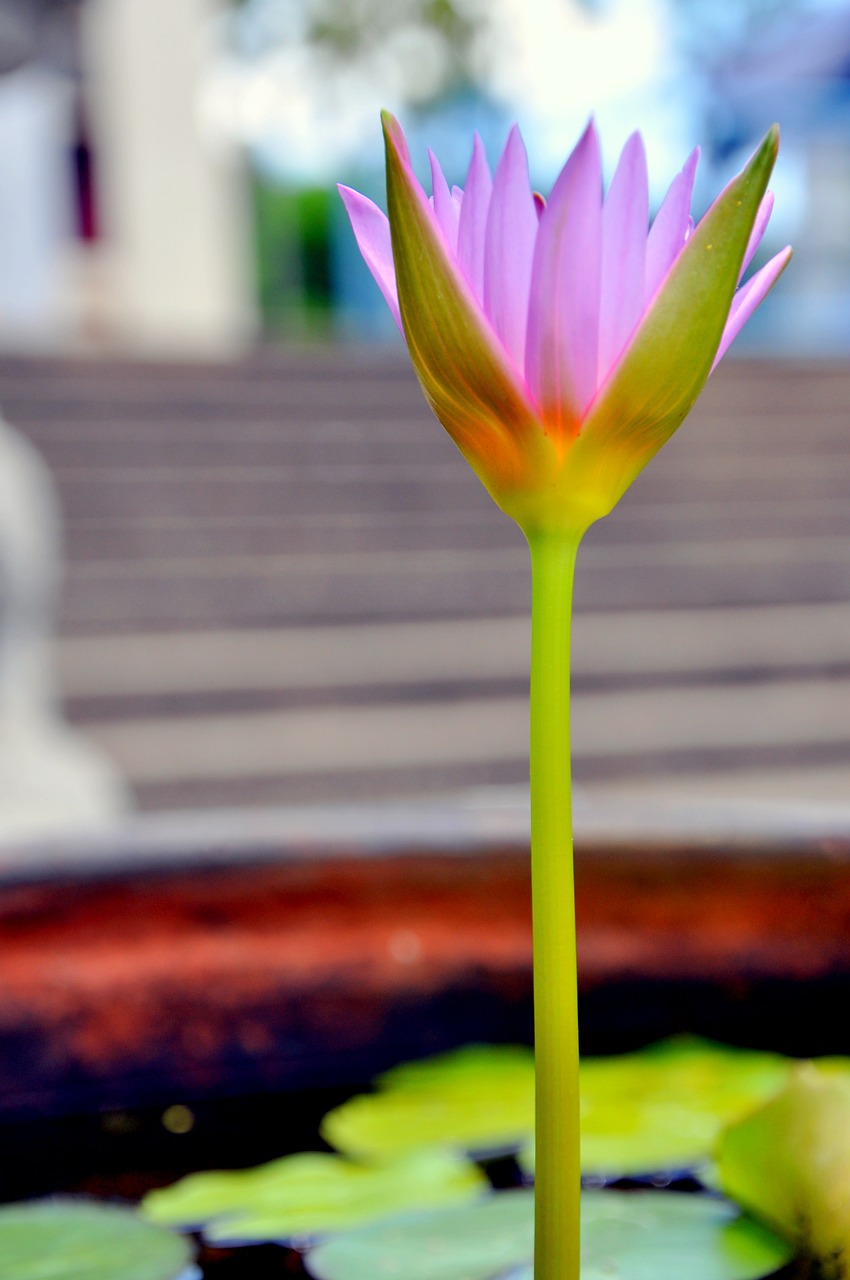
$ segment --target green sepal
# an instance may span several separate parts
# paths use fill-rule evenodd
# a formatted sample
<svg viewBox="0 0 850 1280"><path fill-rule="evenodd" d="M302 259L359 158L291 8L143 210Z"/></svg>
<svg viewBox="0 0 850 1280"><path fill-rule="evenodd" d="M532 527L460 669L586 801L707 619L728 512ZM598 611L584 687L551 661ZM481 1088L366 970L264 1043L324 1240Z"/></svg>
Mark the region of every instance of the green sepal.
<svg viewBox="0 0 850 1280"><path fill-rule="evenodd" d="M424 392L434 412L497 502L503 489L522 487L535 437L543 437L533 407L524 396L521 379L486 320L459 268L452 262L411 169L405 141L396 120L387 112L382 114L386 151L387 200L400 309L411 358Z"/></svg>

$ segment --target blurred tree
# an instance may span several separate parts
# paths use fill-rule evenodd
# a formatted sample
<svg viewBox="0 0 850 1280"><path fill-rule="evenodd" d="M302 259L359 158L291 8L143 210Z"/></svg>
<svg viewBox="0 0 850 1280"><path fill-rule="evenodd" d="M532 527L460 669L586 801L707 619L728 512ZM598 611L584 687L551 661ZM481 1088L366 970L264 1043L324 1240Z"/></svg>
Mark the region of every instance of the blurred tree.
<svg viewBox="0 0 850 1280"><path fill-rule="evenodd" d="M257 255L257 280L258 300L265 330L269 333L296 339L319 339L328 337L331 329L332 287L330 259L330 226L335 193L325 188L292 189L257 176L254 185L255 235L260 250Z"/></svg>
<svg viewBox="0 0 850 1280"><path fill-rule="evenodd" d="M230 59L236 88L230 116L248 122L243 135L253 161L257 275L261 314L266 332L313 339L329 332L340 286L336 268L333 174L350 179L356 171L361 188L381 179L379 170L364 177L359 169L364 156L374 152L378 107L425 112L439 104L476 95L486 59L484 43L494 13L486 0L234 0L228 26Z"/></svg>
<svg viewBox="0 0 850 1280"><path fill-rule="evenodd" d="M357 66L367 73L380 67L401 89L401 96L408 105L424 106L478 79L481 41L491 10L484 0L236 0L235 40L243 54L269 55L277 46L301 44L322 60L329 75Z"/></svg>
<svg viewBox="0 0 850 1280"><path fill-rule="evenodd" d="M380 46L389 47L408 67L407 81L411 100L415 102L442 96L473 78L476 40L484 16L480 6L469 0L459 5L448 0L366 0L313 0L308 37L332 56L348 62L364 55L369 56Z"/></svg>

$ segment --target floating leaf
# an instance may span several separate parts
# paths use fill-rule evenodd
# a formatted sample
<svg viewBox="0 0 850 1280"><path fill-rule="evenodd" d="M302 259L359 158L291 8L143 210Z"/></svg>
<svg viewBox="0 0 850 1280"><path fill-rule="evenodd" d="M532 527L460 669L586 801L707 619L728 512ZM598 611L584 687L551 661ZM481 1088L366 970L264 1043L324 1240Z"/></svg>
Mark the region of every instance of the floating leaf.
<svg viewBox="0 0 850 1280"><path fill-rule="evenodd" d="M817 1259L826 1278L850 1276L850 1079L804 1064L796 1068L787 1086L779 1095L750 1116L725 1131L720 1140L717 1161L722 1184L742 1205L771 1225L806 1254Z"/></svg>
<svg viewBox="0 0 850 1280"><path fill-rule="evenodd" d="M727 1202L709 1197L671 1193L591 1191L582 1195L582 1280L755 1280L779 1268L791 1258L792 1249ZM533 1248L533 1192L515 1191L492 1196L475 1205L399 1220L340 1236L310 1251L306 1266L318 1280L374 1280L378 1277L402 1277L406 1280L486 1280L505 1273L531 1277L530 1261Z"/></svg>
<svg viewBox="0 0 850 1280"><path fill-rule="evenodd" d="M843 1056L824 1056L811 1061L810 1065L816 1068L819 1073L831 1078L839 1078L850 1081L850 1058Z"/></svg>
<svg viewBox="0 0 850 1280"><path fill-rule="evenodd" d="M680 1280L749 1280L769 1274L790 1261L793 1251L782 1241L727 1202L706 1196L666 1192L641 1192L625 1193L587 1192L583 1197L582 1280L658 1280L662 1277L676 1277ZM609 1198L616 1195L617 1205L609 1205Z"/></svg>
<svg viewBox="0 0 850 1280"><path fill-rule="evenodd" d="M582 1166L585 1173L606 1176L686 1169L706 1160L722 1125L737 1118L782 1087L791 1065L779 1055L730 1048L683 1036L631 1054L581 1060ZM384 1158L419 1145L439 1143L474 1152L524 1149L523 1164L533 1167L534 1076L530 1049L476 1046L390 1071L378 1079L376 1093L354 1098L324 1118L322 1135L339 1150L366 1158Z"/></svg>
<svg viewBox="0 0 850 1280"><path fill-rule="evenodd" d="M779 1055L731 1048L689 1036L668 1040L640 1052L605 1058L584 1059L581 1070L582 1165L585 1173L628 1174L693 1168L708 1158L723 1125L743 1115L783 1087L790 1069L789 1061Z"/></svg>
<svg viewBox="0 0 850 1280"><path fill-rule="evenodd" d="M490 1196L473 1205L396 1220L336 1237L308 1253L307 1268L319 1280L374 1280L378 1277L402 1277L406 1280L484 1280L526 1263L533 1253L533 1191L518 1190Z"/></svg>
<svg viewBox="0 0 850 1280"><path fill-rule="evenodd" d="M441 1144L475 1152L516 1150L534 1129L534 1059L530 1049L507 1046L471 1046L448 1054L398 1067L377 1078L377 1093L357 1096L329 1113L322 1122L322 1136L335 1148L363 1158L383 1159L419 1146Z"/></svg>
<svg viewBox="0 0 850 1280"><path fill-rule="evenodd" d="M355 1226L414 1208L433 1208L462 1202L479 1194L487 1182L478 1169L442 1150L417 1150L383 1166L369 1167L327 1153L306 1153L287 1157L253 1169L190 1175L174 1185L148 1194L141 1209L151 1222L187 1228L203 1227L210 1242L283 1240Z"/></svg>
<svg viewBox="0 0 850 1280"><path fill-rule="evenodd" d="M199 1274L191 1264L192 1252L188 1241L142 1220L134 1211L111 1205L71 1199L57 1199L0 1207L0 1276L5 1280L186 1280Z"/></svg>
<svg viewBox="0 0 850 1280"><path fill-rule="evenodd" d="M472 1044L447 1053L393 1067L378 1077L377 1082L382 1088L419 1090L425 1086L453 1081L467 1085L485 1080L497 1081L502 1087L512 1084L519 1090L525 1090L534 1067L533 1051L529 1047L513 1045L478 1045Z"/></svg>
<svg viewBox="0 0 850 1280"><path fill-rule="evenodd" d="M676 1037L632 1054L583 1059L581 1066L581 1121L582 1169L585 1174L604 1178L693 1169L708 1160L722 1126L746 1113L779 1090L787 1079L792 1063L780 1055L731 1048L693 1037ZM533 1169L533 1144L527 1144L520 1156L522 1166L529 1172Z"/></svg>

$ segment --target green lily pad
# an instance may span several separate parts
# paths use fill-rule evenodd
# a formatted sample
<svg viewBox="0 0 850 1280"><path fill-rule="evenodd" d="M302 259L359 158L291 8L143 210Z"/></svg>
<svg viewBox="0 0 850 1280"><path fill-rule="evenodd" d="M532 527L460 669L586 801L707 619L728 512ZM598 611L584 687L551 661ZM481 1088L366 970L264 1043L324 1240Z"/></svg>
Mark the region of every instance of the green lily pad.
<svg viewBox="0 0 850 1280"><path fill-rule="evenodd" d="M702 1196L671 1193L591 1191L582 1195L582 1280L755 1280L781 1267L791 1258L793 1249L725 1201ZM517 1191L491 1196L475 1205L399 1220L340 1236L310 1251L306 1265L316 1280L374 1280L378 1277L402 1277L406 1280L486 1280L508 1272L525 1280L530 1277L533 1246L533 1191Z"/></svg>
<svg viewBox="0 0 850 1280"><path fill-rule="evenodd" d="M532 1050L507 1046L471 1046L454 1052L395 1068L377 1079L377 1093L357 1096L327 1114L322 1122L321 1135L335 1148L360 1158L385 1159L418 1146L441 1145L478 1152L516 1150L534 1129L534 1070Z"/></svg>
<svg viewBox="0 0 850 1280"><path fill-rule="evenodd" d="M0 1206L0 1275L5 1280L187 1280L196 1275L189 1241L142 1220L133 1210L68 1198Z"/></svg>
<svg viewBox="0 0 850 1280"><path fill-rule="evenodd" d="M637 1053L581 1060L582 1168L587 1175L614 1176L694 1167L706 1159L723 1124L737 1118L779 1090L787 1079L791 1063L779 1055L733 1049L688 1036L665 1041ZM476 1046L390 1071L378 1079L376 1093L354 1098L326 1116L321 1130L327 1141L347 1154L381 1160L419 1145L441 1144L475 1152L522 1149L522 1163L529 1170L533 1167L534 1075L530 1049Z"/></svg>
<svg viewBox="0 0 850 1280"><path fill-rule="evenodd" d="M214 1242L284 1240L362 1225L382 1217L419 1208L434 1208L456 1204L479 1195L487 1182L478 1169L443 1150L421 1149L381 1166L369 1167L327 1153L306 1153L287 1157L253 1169L192 1174L170 1187L148 1193L141 1210L152 1223L189 1228L203 1227L206 1239Z"/></svg>
<svg viewBox="0 0 850 1280"><path fill-rule="evenodd" d="M491 1195L468 1207L405 1217L337 1237L308 1252L306 1263L309 1272L319 1280L375 1280L379 1277L402 1277L406 1280L485 1280L526 1263L533 1253L533 1191L520 1190Z"/></svg>
<svg viewBox="0 0 850 1280"><path fill-rule="evenodd" d="M765 1106L725 1131L719 1143L717 1162L722 1185L746 1208L766 1222L806 1254L817 1259L827 1279L850 1276L850 1080L844 1075L825 1072L808 1063L797 1067L785 1089Z"/></svg>
<svg viewBox="0 0 850 1280"><path fill-rule="evenodd" d="M843 1056L825 1056L811 1060L810 1065L816 1069L819 1073L830 1078L838 1078L850 1080L850 1058Z"/></svg>
<svg viewBox="0 0 850 1280"><path fill-rule="evenodd" d="M792 1065L780 1055L731 1048L691 1037L677 1037L635 1053L581 1061L581 1121L582 1167L584 1174L606 1177L695 1168L707 1161L723 1125L742 1116L783 1087ZM533 1167L533 1147L530 1143L521 1154L521 1163L529 1172Z"/></svg>

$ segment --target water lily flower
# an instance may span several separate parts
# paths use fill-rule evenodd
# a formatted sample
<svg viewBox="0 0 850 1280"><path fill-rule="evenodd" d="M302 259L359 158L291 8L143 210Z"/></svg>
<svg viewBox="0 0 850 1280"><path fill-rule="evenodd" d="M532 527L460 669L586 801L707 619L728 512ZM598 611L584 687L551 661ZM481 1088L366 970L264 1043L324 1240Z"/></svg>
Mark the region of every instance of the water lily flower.
<svg viewBox="0 0 850 1280"><path fill-rule="evenodd" d="M384 114L389 219L374 203L349 188L340 188L360 249L405 336L418 377L433 410L493 496L527 531L569 527L576 534L611 509L627 487L687 415L712 369L778 277L791 255L788 247L740 285L762 238L773 204L765 189L778 149L778 130L772 128L742 173L731 181L696 226L689 213L698 153L694 152L673 182L650 227L645 147L638 132L627 141L604 199L599 139L592 121L567 160L546 203L531 190L525 145L514 126L493 175L477 137L464 189L450 189L435 157L431 155L433 193L429 200L414 173L399 122Z"/></svg>
<svg viewBox="0 0 850 1280"><path fill-rule="evenodd" d="M741 174L730 182L696 226L689 216L697 153L675 178L650 227L645 153L639 133L629 138L604 198L599 140L591 122L555 182L547 204L531 190L526 152L518 130L513 129L493 175L477 138L464 189L450 189L435 158L431 157L433 195L429 199L415 177L399 123L384 116L389 218L371 200L340 187L360 248L405 336L417 375L433 410L497 502L520 524L530 544L532 575L532 624L530 713L531 835L536 1103L534 1280L580 1280L580 1191L577 994L569 738L569 641L573 574L578 544L588 525L611 510L627 487L688 414L712 369L789 260L790 249L779 254L741 285L771 213L771 197L765 192L778 148L778 130L771 130Z"/></svg>

